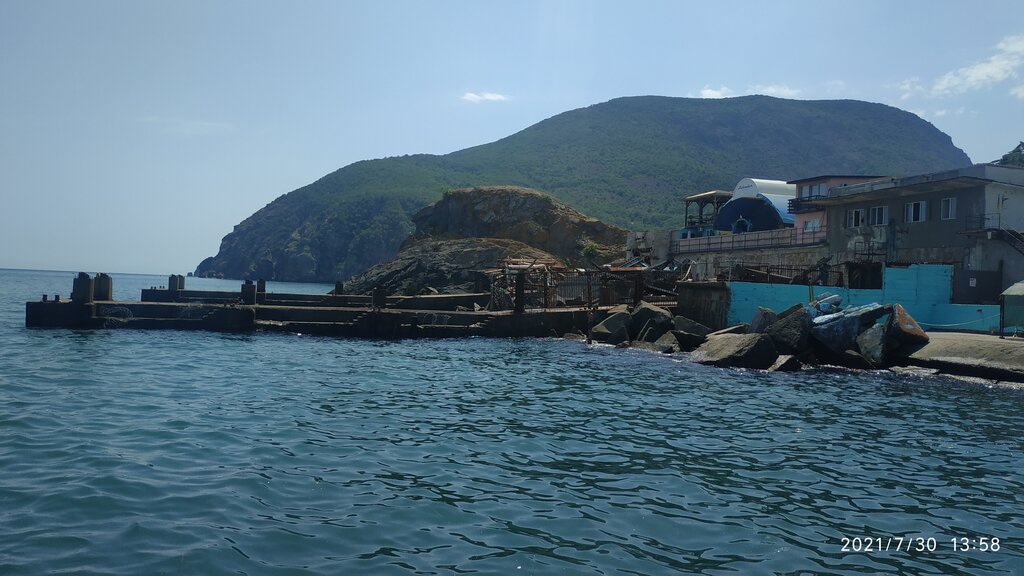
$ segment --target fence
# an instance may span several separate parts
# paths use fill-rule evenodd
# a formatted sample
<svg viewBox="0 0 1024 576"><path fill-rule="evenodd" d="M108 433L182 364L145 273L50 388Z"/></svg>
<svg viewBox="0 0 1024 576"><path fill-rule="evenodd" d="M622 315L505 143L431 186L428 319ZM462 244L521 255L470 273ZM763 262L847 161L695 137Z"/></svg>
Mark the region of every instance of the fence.
<svg viewBox="0 0 1024 576"><path fill-rule="evenodd" d="M539 268L534 270L520 271L503 271L491 279L491 301L488 307L493 310L517 310L565 307L594 307L600 305L635 304L642 300L676 301L675 284L679 279L679 272L648 271L642 270L608 271L553 271Z"/></svg>
<svg viewBox="0 0 1024 576"><path fill-rule="evenodd" d="M794 228L785 228L776 230L712 236L674 240L671 244L671 254L678 254L729 251L736 250L778 248L818 244L826 241L827 230L823 228L812 230L798 230Z"/></svg>
<svg viewBox="0 0 1024 576"><path fill-rule="evenodd" d="M721 280L759 283L805 285L834 286L843 286L845 282L844 274L841 268L823 263L814 267L798 267L775 265L733 263L731 267L718 272L717 277Z"/></svg>

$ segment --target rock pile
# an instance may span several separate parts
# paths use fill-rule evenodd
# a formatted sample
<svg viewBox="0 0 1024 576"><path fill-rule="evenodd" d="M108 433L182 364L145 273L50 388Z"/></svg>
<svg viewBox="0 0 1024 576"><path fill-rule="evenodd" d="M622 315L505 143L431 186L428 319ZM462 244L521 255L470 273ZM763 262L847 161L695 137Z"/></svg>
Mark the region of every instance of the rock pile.
<svg viewBox="0 0 1024 576"><path fill-rule="evenodd" d="M632 308L623 305L611 310L606 318L591 330L593 339L603 343L645 349L664 353L691 352L694 361L715 366L786 371L799 370L805 365L825 364L864 369L884 368L903 364L909 355L928 342L928 336L901 305L876 303L839 309L839 297L827 296L811 304L797 304L781 312L759 307L749 324L741 324L717 331L683 316L674 316L666 309L644 302Z"/></svg>

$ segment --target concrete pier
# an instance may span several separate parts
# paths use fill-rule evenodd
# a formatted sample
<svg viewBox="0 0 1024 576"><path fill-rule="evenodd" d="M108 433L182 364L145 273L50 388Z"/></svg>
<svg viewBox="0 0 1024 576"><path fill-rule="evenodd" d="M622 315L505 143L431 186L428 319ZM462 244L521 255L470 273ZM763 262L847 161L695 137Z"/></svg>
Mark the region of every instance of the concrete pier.
<svg viewBox="0 0 1024 576"><path fill-rule="evenodd" d="M283 332L366 338L405 338L551 336L576 331L585 333L591 325L604 319L611 306L587 307L529 308L518 306L514 310L496 311L482 310L490 297L489 293L400 297L388 297L374 306L370 296L337 294L311 295L266 293L264 282L242 284L238 292L192 291L185 289L183 277L169 277L168 288L143 290L141 302L111 301L112 285L108 275L99 275L94 279L83 273L74 279L72 301L58 302L47 299L26 303L26 326L86 329L123 328L202 330L234 332L245 331ZM95 299L94 288L97 283L102 287L103 299Z"/></svg>

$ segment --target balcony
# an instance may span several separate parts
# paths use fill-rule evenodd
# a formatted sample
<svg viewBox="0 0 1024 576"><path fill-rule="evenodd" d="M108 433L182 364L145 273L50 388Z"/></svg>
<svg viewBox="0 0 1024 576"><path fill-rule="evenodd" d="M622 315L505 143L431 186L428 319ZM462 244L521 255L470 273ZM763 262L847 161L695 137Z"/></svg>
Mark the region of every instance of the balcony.
<svg viewBox="0 0 1024 576"><path fill-rule="evenodd" d="M796 214L821 210L822 208L815 203L818 201L829 197L826 195L812 195L793 198L788 201L788 209L789 213Z"/></svg>

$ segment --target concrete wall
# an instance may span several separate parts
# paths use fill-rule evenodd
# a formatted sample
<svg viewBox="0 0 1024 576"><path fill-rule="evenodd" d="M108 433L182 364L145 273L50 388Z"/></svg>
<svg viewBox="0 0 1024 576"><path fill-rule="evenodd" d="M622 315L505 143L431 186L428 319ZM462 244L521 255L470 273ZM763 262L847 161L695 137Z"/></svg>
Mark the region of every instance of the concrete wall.
<svg viewBox="0 0 1024 576"><path fill-rule="evenodd" d="M676 314L689 318L714 329L721 329L729 325L728 321L730 306L730 291L727 283L721 282L680 282L677 286L677 300Z"/></svg>
<svg viewBox="0 0 1024 576"><path fill-rule="evenodd" d="M886 304L901 304L925 330L938 329L989 332L997 331L999 324L999 305L951 304L953 266L921 264L905 268L889 267L884 269L883 289L873 290L824 287L812 287L815 298L827 292L841 296L843 305L858 305L876 302ZM750 321L758 305L780 311L797 303L807 303L810 297L808 286L734 282L730 285L731 297L727 321L731 325Z"/></svg>

